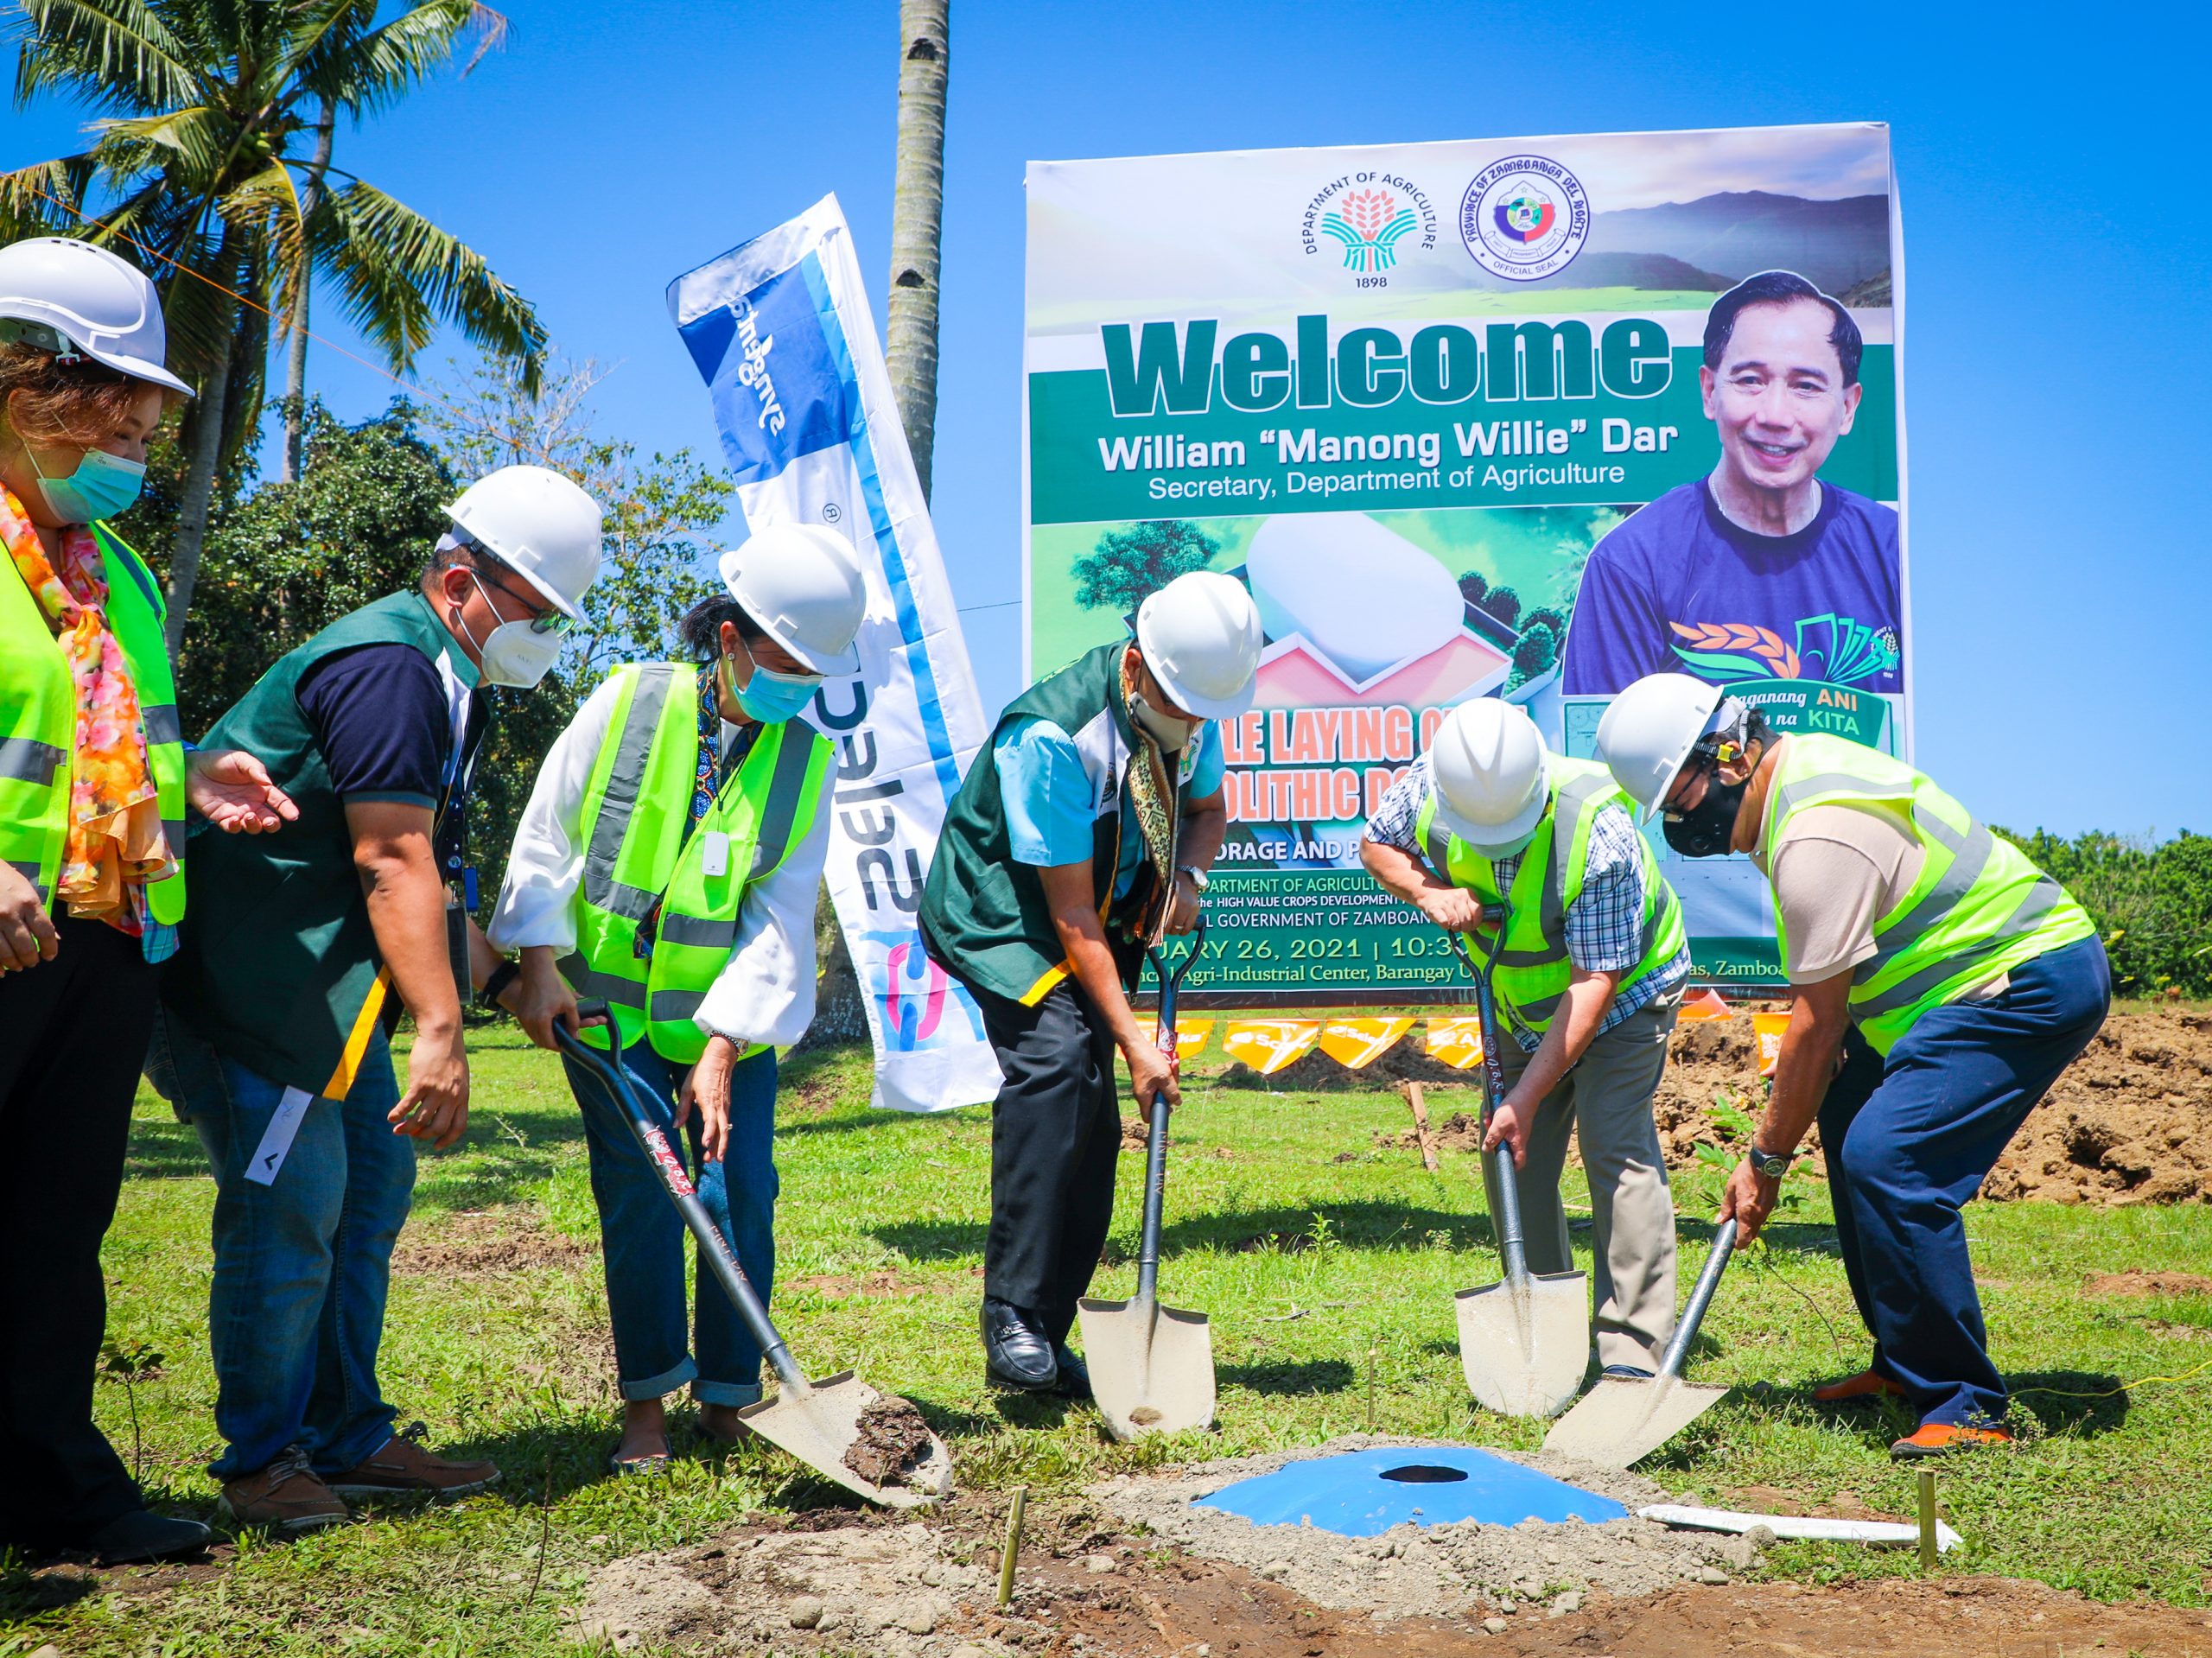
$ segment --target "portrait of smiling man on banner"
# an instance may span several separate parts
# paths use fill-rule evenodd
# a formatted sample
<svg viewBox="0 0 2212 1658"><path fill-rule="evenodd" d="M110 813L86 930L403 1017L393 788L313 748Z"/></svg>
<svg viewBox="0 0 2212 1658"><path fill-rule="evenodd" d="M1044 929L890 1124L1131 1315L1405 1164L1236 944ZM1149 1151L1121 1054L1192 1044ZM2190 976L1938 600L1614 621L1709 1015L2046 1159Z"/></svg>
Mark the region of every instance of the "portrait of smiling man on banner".
<svg viewBox="0 0 2212 1658"><path fill-rule="evenodd" d="M1720 457L1709 475L1674 487L1629 517L1591 551L1563 657L1567 696L1610 696L1647 672L1681 671L1731 687L1796 726L1813 709L1841 734L1889 750L1897 747L1887 701L1902 694L1903 588L1897 511L1817 475L1859 415L1862 334L1846 307L1793 271L1767 270L1742 281L1715 301L1707 318L1700 382L1704 412L1716 428Z"/></svg>

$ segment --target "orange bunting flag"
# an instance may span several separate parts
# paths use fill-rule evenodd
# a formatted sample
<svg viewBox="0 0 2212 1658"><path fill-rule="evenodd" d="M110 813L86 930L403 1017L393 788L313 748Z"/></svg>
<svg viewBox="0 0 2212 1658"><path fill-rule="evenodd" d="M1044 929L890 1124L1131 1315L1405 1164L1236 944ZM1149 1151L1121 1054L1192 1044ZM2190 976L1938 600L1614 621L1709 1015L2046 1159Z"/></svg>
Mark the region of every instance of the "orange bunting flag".
<svg viewBox="0 0 2212 1658"><path fill-rule="evenodd" d="M1355 1019L1328 1021L1319 1039L1321 1049L1347 1068L1357 1070L1372 1064L1405 1036L1415 1022L1411 1017Z"/></svg>
<svg viewBox="0 0 2212 1658"><path fill-rule="evenodd" d="M1729 1018L1732 1010L1717 990L1708 987L1686 997L1681 1006L1677 1019L1681 1021Z"/></svg>
<svg viewBox="0 0 2212 1658"><path fill-rule="evenodd" d="M1178 1058L1187 1058L1205 1048L1215 1021L1210 1019L1194 1019L1179 1018L1176 1021ZM1154 1035L1157 1041L1159 1027L1155 1020Z"/></svg>
<svg viewBox="0 0 2212 1658"><path fill-rule="evenodd" d="M1224 1040L1224 1051L1263 1076L1272 1075L1298 1060L1313 1049L1320 1035L1322 1022L1317 1020L1278 1020L1235 1022L1226 1026Z"/></svg>
<svg viewBox="0 0 2212 1658"><path fill-rule="evenodd" d="M1483 1056L1480 1018L1477 1016L1446 1019L1430 1019L1427 1025L1426 1049L1429 1057L1458 1069L1465 1070L1479 1063Z"/></svg>
<svg viewBox="0 0 2212 1658"><path fill-rule="evenodd" d="M1770 1077L1777 1069L1783 1035L1789 1021L1789 1013L1757 1013L1754 1017L1761 1077Z"/></svg>

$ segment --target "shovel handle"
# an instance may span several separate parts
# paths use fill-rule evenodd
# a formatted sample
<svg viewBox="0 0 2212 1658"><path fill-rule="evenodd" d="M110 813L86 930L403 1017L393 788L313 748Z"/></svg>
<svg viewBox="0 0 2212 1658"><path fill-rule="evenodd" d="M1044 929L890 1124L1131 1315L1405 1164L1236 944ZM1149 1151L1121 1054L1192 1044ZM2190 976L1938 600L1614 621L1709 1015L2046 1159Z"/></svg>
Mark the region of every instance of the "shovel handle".
<svg viewBox="0 0 2212 1658"><path fill-rule="evenodd" d="M1507 912L1501 908L1484 911L1496 930L1483 966L1477 968L1460 933L1448 934L1476 981L1477 1005L1483 1045L1484 1104L1482 1120L1485 1131L1505 1091L1503 1060L1498 1050L1492 975L1505 940ZM1506 1280L1517 1286L1529 1279L1524 1233L1517 1191L1517 1174L1510 1146L1503 1142L1492 1155L1497 1192L1496 1223Z"/></svg>
<svg viewBox="0 0 2212 1658"><path fill-rule="evenodd" d="M1731 1257L1738 1236L1738 1223L1732 1218L1720 1223L1716 1232L1706 1261L1663 1356L1659 1375L1680 1378L1689 1350Z"/></svg>
<svg viewBox="0 0 2212 1658"><path fill-rule="evenodd" d="M1147 1168L1135 1300L1148 1305L1155 1300L1164 1197L1167 1121L1170 1109L1163 1096L1155 1094L1150 1108L1147 1151ZM1193 924L1190 943L1171 970L1158 944L1147 950L1160 986L1156 1031L1160 1045L1173 1063L1177 1054L1176 1004L1182 981L1201 952L1205 924L1202 907Z"/></svg>
<svg viewBox="0 0 2212 1658"><path fill-rule="evenodd" d="M611 1055L602 1055L556 1021L553 1032L563 1053L594 1076L611 1094L639 1146L684 1223L698 1242L702 1263L718 1280L756 1340L783 1388L801 1397L811 1388L772 1324L767 1311L728 1244L698 1197L677 1148L671 1145L659 1113L644 1102L622 1066L620 1032L604 1001L587 1001L577 1006L581 1020L605 1017Z"/></svg>

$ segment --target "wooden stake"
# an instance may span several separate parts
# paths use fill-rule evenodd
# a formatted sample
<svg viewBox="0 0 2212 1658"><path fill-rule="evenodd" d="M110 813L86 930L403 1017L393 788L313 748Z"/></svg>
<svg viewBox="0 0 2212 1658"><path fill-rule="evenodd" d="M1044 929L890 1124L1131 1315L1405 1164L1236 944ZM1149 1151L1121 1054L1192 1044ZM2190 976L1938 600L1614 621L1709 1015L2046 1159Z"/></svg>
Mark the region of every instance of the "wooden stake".
<svg viewBox="0 0 2212 1658"><path fill-rule="evenodd" d="M1918 1513L1920 1562L1924 1572L1936 1569L1939 1557L1936 1494L1936 1477L1933 1470L1923 1470L1918 1472Z"/></svg>
<svg viewBox="0 0 2212 1658"><path fill-rule="evenodd" d="M1403 1084L1412 1111L1424 1167L1430 1172L1438 1172L1440 1165L1425 1102L1423 1085L1420 1081L1408 1079Z"/></svg>
<svg viewBox="0 0 2212 1658"><path fill-rule="evenodd" d="M996 1603L998 1608L1004 1609L1010 1602L1013 1594L1017 1559L1026 1510L1027 1485L1016 1487L1012 1499L1001 1567Z"/></svg>

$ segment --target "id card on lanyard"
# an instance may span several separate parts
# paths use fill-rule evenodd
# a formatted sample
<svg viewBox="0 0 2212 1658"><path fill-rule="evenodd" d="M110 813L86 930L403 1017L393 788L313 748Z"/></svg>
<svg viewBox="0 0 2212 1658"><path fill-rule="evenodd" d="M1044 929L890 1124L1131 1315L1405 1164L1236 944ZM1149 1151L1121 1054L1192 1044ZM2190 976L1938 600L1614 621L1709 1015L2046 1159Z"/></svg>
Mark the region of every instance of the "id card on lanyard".
<svg viewBox="0 0 2212 1658"><path fill-rule="evenodd" d="M440 654L437 664L447 700L451 727L448 760L433 829L433 847L448 896L445 914L449 957L457 990L465 1007L474 991L468 943L467 918L479 905L477 874L467 856L467 819L474 772L489 717L469 740L474 694L456 675L448 655Z"/></svg>

